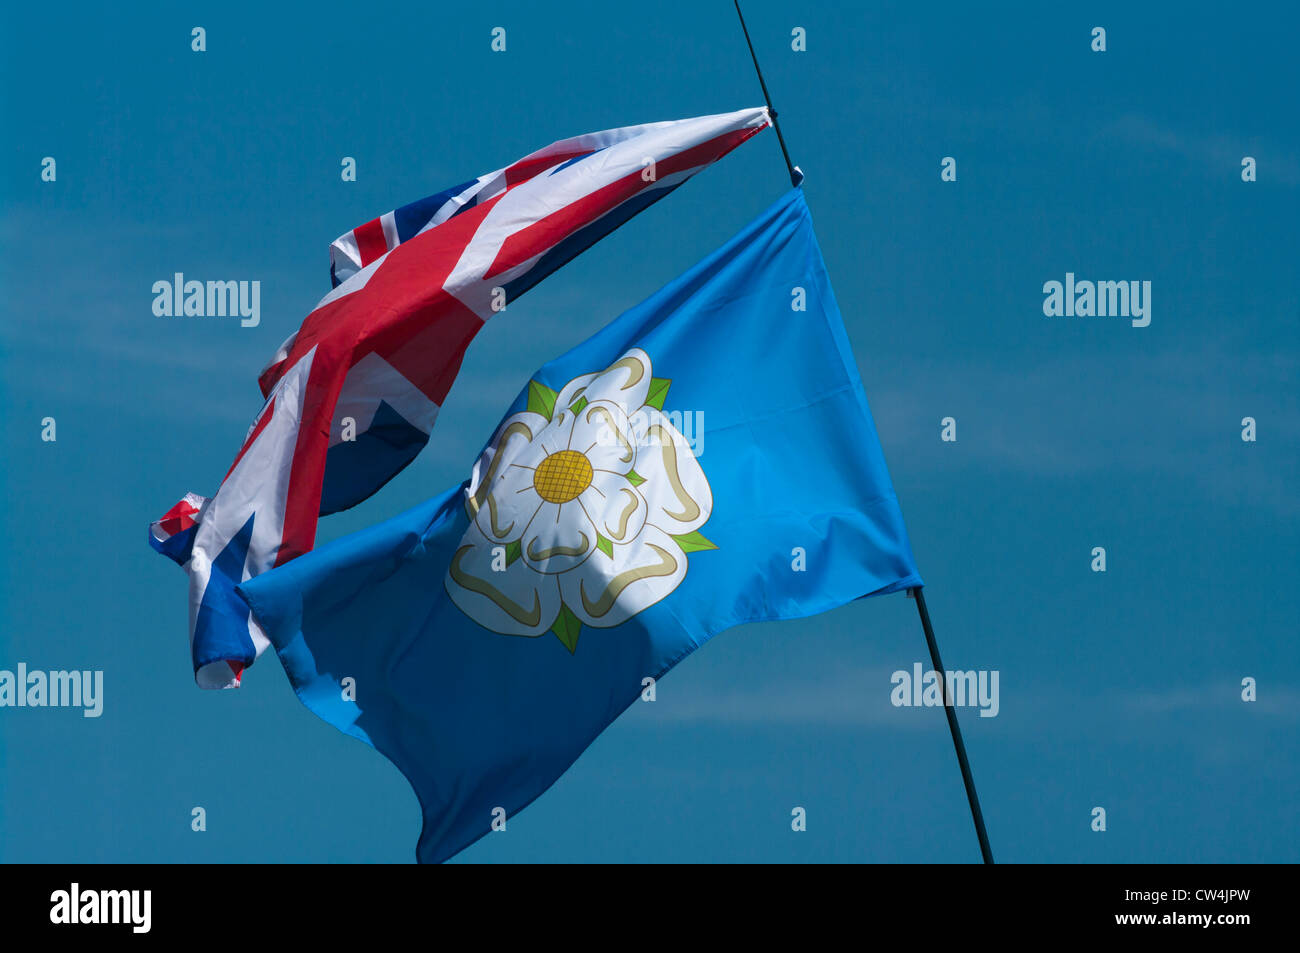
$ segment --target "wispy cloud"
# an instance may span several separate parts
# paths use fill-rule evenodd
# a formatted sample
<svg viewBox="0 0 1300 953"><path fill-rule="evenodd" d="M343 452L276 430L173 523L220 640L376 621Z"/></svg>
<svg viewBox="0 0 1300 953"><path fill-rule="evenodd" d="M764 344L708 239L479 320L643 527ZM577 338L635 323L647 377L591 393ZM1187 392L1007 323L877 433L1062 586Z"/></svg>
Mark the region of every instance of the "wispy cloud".
<svg viewBox="0 0 1300 953"><path fill-rule="evenodd" d="M1241 689L1237 683L1226 680L1221 682L1140 692L1119 697L1120 703L1125 710L1144 715L1170 715L1195 711L1236 712L1250 712L1264 716L1292 721L1300 720L1300 690L1284 686L1279 688L1269 687L1260 691L1256 702L1244 702L1241 697Z"/></svg>
<svg viewBox="0 0 1300 953"><path fill-rule="evenodd" d="M1300 161L1257 136L1233 136L1220 132L1211 135L1176 128L1141 115L1126 113L1116 118L1099 133L1098 139L1111 140L1118 139L1144 148L1173 153L1204 169L1207 174L1222 177L1225 169L1237 169L1243 156L1252 155L1266 165L1269 179L1288 186L1300 185Z"/></svg>
<svg viewBox="0 0 1300 953"><path fill-rule="evenodd" d="M909 466L950 471L955 465L1048 478L1106 473L1143 476L1152 486L1188 486L1217 499L1234 496L1290 515L1300 511L1294 488L1300 480L1300 460L1293 453L1272 455L1270 467L1251 463L1271 447L1293 447L1300 439L1300 395L1293 383L1300 375L1300 358L1294 354L1230 353L1209 346L1197 351L1095 355L1056 355L1025 366L1024 358L1002 362L951 361L910 364L903 358L867 389L891 459L906 459ZM938 440L940 415L951 415L958 419L958 443L945 445ZM1240 420L1247 415L1257 417L1260 444L1250 445L1240 441ZM1248 483L1238 479L1244 467L1252 467Z"/></svg>
<svg viewBox="0 0 1300 953"><path fill-rule="evenodd" d="M660 695L648 717L677 723L698 722L762 725L884 726L900 729L922 727L913 710L894 707L890 702L892 668L875 667L844 669L727 689L683 697L666 692Z"/></svg>

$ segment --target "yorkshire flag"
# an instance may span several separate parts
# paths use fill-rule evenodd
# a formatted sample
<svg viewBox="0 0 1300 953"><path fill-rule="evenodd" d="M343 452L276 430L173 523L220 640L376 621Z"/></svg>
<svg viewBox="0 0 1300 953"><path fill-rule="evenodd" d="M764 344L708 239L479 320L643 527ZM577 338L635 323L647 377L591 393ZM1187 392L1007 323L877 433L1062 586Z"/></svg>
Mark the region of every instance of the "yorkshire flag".
<svg viewBox="0 0 1300 953"><path fill-rule="evenodd" d="M540 369L520 392L463 484L396 518L332 543L245 583L238 589L275 647L301 700L323 719L380 750L408 777L423 807L419 861L444 861L490 830L496 807L512 815L544 792L643 690L643 678L661 676L718 632L743 623L808 617L856 599L922 585L802 191L794 188L715 253L585 342Z"/></svg>

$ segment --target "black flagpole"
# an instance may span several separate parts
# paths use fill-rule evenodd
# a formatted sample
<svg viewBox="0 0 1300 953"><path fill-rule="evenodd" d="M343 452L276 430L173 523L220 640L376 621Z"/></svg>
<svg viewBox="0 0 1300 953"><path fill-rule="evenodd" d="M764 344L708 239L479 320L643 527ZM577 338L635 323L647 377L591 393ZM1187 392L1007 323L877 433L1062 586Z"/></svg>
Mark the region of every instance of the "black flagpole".
<svg viewBox="0 0 1300 953"><path fill-rule="evenodd" d="M961 772L984 864L994 863L973 778L944 669L921 586L909 590L909 595L915 599L931 658L934 671L942 677L944 707ZM792 163L746 24L738 0L733 0L769 112L789 173L792 185L797 187L803 180L803 172Z"/></svg>
<svg viewBox="0 0 1300 953"><path fill-rule="evenodd" d="M922 587L917 587L908 591L915 600L927 643L934 671L941 677L945 712L962 776L984 863L989 865L994 863L976 790L946 676L946 671L940 657Z"/></svg>
<svg viewBox="0 0 1300 953"><path fill-rule="evenodd" d="M792 186L798 187L804 177L802 171L792 163L777 117L777 113L773 105L752 44L738 0L734 0L735 6L762 90L771 120L779 142L789 173Z"/></svg>

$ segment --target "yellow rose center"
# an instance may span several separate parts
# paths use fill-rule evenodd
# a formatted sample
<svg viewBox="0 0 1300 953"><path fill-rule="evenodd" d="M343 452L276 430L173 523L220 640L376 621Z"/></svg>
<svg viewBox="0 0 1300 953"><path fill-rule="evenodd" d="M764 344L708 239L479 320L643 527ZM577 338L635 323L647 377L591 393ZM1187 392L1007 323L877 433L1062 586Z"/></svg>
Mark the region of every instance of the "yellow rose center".
<svg viewBox="0 0 1300 953"><path fill-rule="evenodd" d="M546 501L559 504L568 502L578 497L592 482L593 468L585 455L577 451L565 450L547 456L535 470L534 479L534 490Z"/></svg>

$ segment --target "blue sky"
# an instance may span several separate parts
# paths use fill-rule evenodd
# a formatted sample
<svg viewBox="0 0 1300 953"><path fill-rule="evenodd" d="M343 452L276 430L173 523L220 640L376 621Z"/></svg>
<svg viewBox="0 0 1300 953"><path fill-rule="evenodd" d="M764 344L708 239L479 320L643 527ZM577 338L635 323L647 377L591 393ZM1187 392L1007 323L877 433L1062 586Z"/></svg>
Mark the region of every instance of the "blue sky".
<svg viewBox="0 0 1300 953"><path fill-rule="evenodd" d="M1296 645L1300 379L1295 224L1300 218L1297 13L1281 4L1238 13L1205 4L1018 6L750 3L746 15L806 191L909 529L946 663L1001 673L998 717L961 716L994 850L1000 861L1296 861L1300 650ZM369 8L317 5L309 17L248 3L190 12L162 4L7 10L0 67L3 88L0 481L0 667L103 669L106 709L98 720L67 710L0 709L0 861L411 861L420 817L413 793L387 760L315 719L294 697L276 660L263 658L238 692L200 693L189 674L184 576L146 546L146 525L187 491L212 491L260 404L255 374L328 287L328 241L378 213L501 165L557 138L607 127L739 109L762 101L730 4L718 0L672 13L590 3ZM974 861L979 857L942 712L890 706L890 673L927 658L912 602L895 596L853 604L813 620L744 627L720 636L663 680L655 705L635 705L534 805L460 856L467 861ZM366 505L322 521L321 542L400 512L458 481L528 374L705 256L787 187L776 137L765 132L546 281L478 335L424 455ZM262 323L154 317L150 286L179 270L198 278L261 280ZM1152 281L1152 322L1044 317L1042 284L1065 276ZM358 158L358 182L340 182L340 157ZM808 831L790 831L792 806L808 809ZM939 441L942 417L957 418L958 441ZM507 28L507 52L489 51L492 27ZM1093 546L1107 548L1107 573L1089 570ZM957 158L958 181L940 182L942 157ZM40 181L41 157L56 157L57 182ZM190 51L191 27L207 29L207 52ZM1240 440L1242 417L1257 418L1258 441ZM1257 158L1258 182L1240 181L1245 155ZM1091 52L1092 27L1107 29L1107 52ZM793 27L807 29L807 52L790 50ZM1107 831L1089 829L1094 806L1107 809ZM57 419L57 442L39 439L45 416ZM192 807L206 808L207 831L191 831ZM1239 698L1246 676L1258 679L1258 701Z"/></svg>

